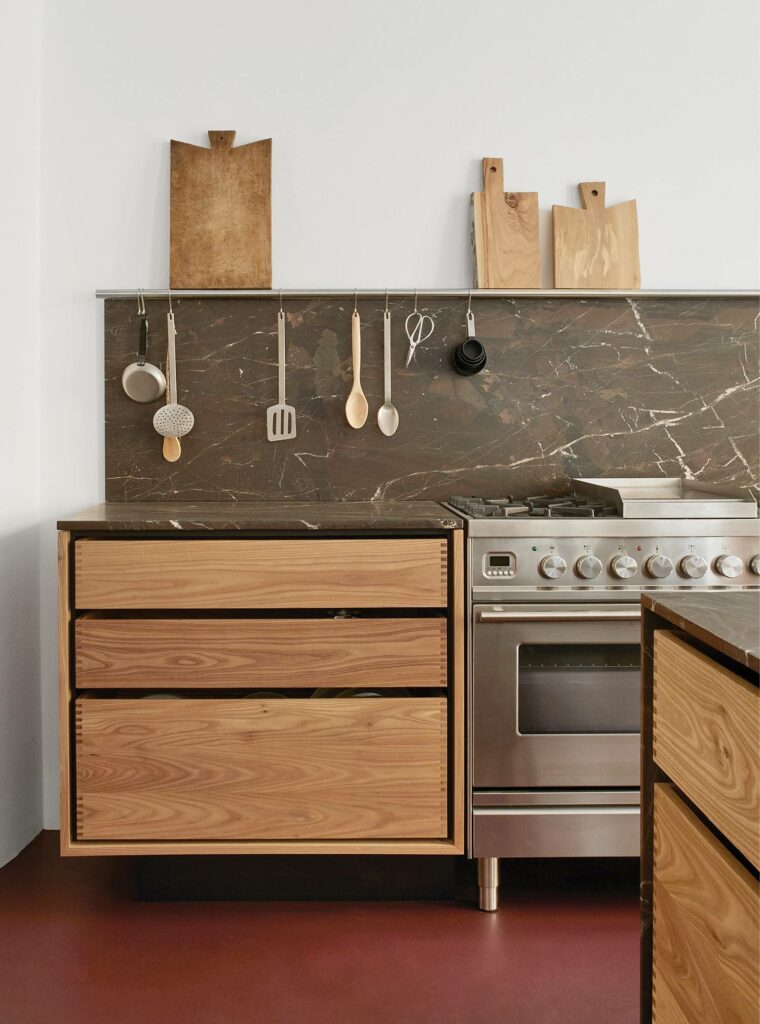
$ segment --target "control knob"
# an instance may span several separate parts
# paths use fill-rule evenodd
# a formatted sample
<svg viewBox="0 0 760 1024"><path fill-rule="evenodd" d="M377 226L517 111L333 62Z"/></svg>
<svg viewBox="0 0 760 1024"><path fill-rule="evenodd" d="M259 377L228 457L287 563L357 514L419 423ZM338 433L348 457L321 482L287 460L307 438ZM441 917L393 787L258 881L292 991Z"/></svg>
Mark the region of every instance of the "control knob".
<svg viewBox="0 0 760 1024"><path fill-rule="evenodd" d="M756 575L760 575L760 555L755 555L750 559L749 567L751 572Z"/></svg>
<svg viewBox="0 0 760 1024"><path fill-rule="evenodd" d="M599 576L602 570L602 562L595 556L588 554L579 558L576 563L575 570L578 576L584 579L593 579Z"/></svg>
<svg viewBox="0 0 760 1024"><path fill-rule="evenodd" d="M740 575L743 570L743 562L739 557L729 554L724 554L717 558L715 566L717 572L721 575L728 578L734 578Z"/></svg>
<svg viewBox="0 0 760 1024"><path fill-rule="evenodd" d="M612 575L620 579L629 579L637 573L638 566L635 560L630 555L622 554L613 558L610 564L610 571Z"/></svg>
<svg viewBox="0 0 760 1024"><path fill-rule="evenodd" d="M546 578L551 579L555 579L563 575L567 567L565 560L561 557L557 555L550 555L543 558L540 563L539 568L540 573Z"/></svg>
<svg viewBox="0 0 760 1024"><path fill-rule="evenodd" d="M669 577L673 570L673 564L670 558L664 555L653 555L646 561L646 570L649 575L654 578L663 579Z"/></svg>
<svg viewBox="0 0 760 1024"><path fill-rule="evenodd" d="M707 561L701 556L696 554L692 554L681 558L679 565L679 570L683 576L692 579L698 579L704 577L707 571L708 565Z"/></svg>

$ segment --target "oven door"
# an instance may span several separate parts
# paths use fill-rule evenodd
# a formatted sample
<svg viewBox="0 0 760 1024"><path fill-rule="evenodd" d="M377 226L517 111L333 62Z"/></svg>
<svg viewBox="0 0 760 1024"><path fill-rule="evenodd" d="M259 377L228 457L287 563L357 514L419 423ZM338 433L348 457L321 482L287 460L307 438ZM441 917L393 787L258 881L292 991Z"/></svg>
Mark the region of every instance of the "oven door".
<svg viewBox="0 0 760 1024"><path fill-rule="evenodd" d="M640 606L636 604L575 605L476 605L473 610L473 783L475 788L599 787L639 787L640 650Z"/></svg>

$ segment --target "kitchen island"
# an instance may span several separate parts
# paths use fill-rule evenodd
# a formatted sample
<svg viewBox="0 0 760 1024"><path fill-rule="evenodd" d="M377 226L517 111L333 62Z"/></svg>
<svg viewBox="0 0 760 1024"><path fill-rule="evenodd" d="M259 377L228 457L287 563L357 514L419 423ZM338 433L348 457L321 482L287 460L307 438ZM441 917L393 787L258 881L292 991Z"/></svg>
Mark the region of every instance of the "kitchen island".
<svg viewBox="0 0 760 1024"><path fill-rule="evenodd" d="M760 741L758 685L760 669L760 593L744 591L642 596L642 817L641 882L642 927L641 1024L675 1022L682 1024L748 1024L755 1021L760 995L758 869L760 865L760 802L758 784Z"/></svg>
<svg viewBox="0 0 760 1024"><path fill-rule="evenodd" d="M106 503L59 520L59 639L62 800L61 850L66 855L339 853L456 854L464 852L464 598L462 522L436 502L302 502Z"/></svg>

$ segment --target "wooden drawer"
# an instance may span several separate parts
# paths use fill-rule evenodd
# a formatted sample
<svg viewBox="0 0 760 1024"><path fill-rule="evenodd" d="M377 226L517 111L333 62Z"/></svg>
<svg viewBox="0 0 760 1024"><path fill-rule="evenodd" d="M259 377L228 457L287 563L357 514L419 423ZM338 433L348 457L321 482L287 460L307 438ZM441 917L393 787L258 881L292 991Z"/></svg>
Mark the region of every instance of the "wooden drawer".
<svg viewBox="0 0 760 1024"><path fill-rule="evenodd" d="M224 699L110 699L84 695L76 702L76 831L78 839L164 840L441 838L447 836L447 702L444 698Z"/></svg>
<svg viewBox="0 0 760 1024"><path fill-rule="evenodd" d="M75 622L75 653L76 685L81 688L304 687L445 687L447 683L447 623L445 618L241 619L182 619L85 616Z"/></svg>
<svg viewBox="0 0 760 1024"><path fill-rule="evenodd" d="M342 608L446 607L447 603L447 560L445 539L425 538L403 539L238 540L78 540L75 545L75 602L79 609Z"/></svg>
<svg viewBox="0 0 760 1024"><path fill-rule="evenodd" d="M760 757L760 708L757 688L717 663L667 630L656 631L654 643L653 759L715 825L756 867L760 867L760 796L758 782L758 761Z"/></svg>
<svg viewBox="0 0 760 1024"><path fill-rule="evenodd" d="M756 1024L760 986L758 964L760 960L758 884L748 871L735 859L685 805L667 784L655 786L654 815L654 934L653 1024Z"/></svg>

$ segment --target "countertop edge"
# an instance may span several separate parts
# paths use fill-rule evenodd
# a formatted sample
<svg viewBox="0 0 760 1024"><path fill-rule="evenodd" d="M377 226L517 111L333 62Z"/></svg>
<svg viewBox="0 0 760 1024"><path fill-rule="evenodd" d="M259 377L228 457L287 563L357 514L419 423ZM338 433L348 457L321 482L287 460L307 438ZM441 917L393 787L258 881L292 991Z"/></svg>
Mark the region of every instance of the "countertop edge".
<svg viewBox="0 0 760 1024"><path fill-rule="evenodd" d="M419 511L415 508L416 502L354 503L324 502L325 508L315 507L315 503L292 503L292 509L263 501L258 509L251 504L238 506L219 503L219 508L211 508L212 503L182 509L182 502L173 507L162 501L155 509L137 508L129 515L124 505L104 502L57 520L58 531L98 533L127 532L145 533L166 532L211 533L224 531L246 533L352 531L380 532L386 530L427 530L451 532L464 529L464 521L436 502L427 500L419 503Z"/></svg>
<svg viewBox="0 0 760 1024"><path fill-rule="evenodd" d="M738 663L760 674L760 657L751 650L739 646L720 634L696 622L685 614L669 606L667 598L643 593L641 599L642 606L668 621L685 632L731 658ZM749 591L748 597L757 593Z"/></svg>

